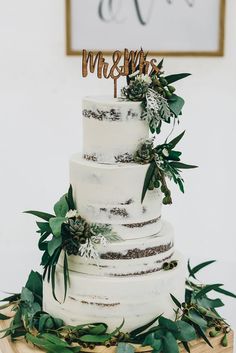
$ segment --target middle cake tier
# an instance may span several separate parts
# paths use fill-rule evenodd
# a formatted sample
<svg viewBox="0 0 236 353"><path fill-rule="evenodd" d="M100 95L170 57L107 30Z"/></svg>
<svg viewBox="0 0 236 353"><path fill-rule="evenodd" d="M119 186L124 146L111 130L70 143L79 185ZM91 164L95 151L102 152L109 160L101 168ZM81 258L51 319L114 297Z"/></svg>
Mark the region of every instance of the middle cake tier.
<svg viewBox="0 0 236 353"><path fill-rule="evenodd" d="M131 239L149 236L156 234L161 231L162 192L158 189L147 192L142 204L141 199L142 191L146 174L149 164L143 165L133 163L129 164L109 165L104 165L84 160L80 154L75 154L70 161L70 182L73 188L73 195L79 214L89 222L93 223L110 224L119 237L123 239Z"/></svg>
<svg viewBox="0 0 236 353"><path fill-rule="evenodd" d="M172 259L174 252L174 232L172 226L167 222L163 222L163 226L159 234L143 238L121 241L112 242L105 245L99 244L96 245L96 250L99 258L94 259L88 259L84 257L72 255L68 257L68 262L69 270L78 272L84 274L88 274L100 276L134 276L161 271L163 267L164 262L168 262ZM60 265L63 266L64 258L64 254L62 254L59 261Z"/></svg>

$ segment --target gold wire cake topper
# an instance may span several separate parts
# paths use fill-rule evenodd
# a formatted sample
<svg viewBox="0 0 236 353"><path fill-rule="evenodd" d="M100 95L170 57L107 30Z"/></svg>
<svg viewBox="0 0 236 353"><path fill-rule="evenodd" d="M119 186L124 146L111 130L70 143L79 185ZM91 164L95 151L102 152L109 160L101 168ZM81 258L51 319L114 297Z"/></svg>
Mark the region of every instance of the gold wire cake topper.
<svg viewBox="0 0 236 353"><path fill-rule="evenodd" d="M114 98L117 98L117 83L118 79L122 76L126 77L138 71L142 74L158 73L159 69L157 65L157 60L155 59L147 60L147 54L142 49L139 51L135 51L126 49L122 52L118 50L114 51L112 55L112 59L111 63L107 62L102 51L97 52L89 51L84 49L82 55L82 73L83 77L87 77L89 72L92 73L96 73L98 78L113 79L114 83Z"/></svg>

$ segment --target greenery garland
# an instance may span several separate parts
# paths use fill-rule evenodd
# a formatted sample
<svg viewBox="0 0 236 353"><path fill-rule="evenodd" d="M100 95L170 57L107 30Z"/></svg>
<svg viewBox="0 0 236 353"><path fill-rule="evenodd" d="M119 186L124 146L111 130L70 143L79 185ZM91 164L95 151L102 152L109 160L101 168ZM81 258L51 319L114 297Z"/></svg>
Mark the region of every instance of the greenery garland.
<svg viewBox="0 0 236 353"><path fill-rule="evenodd" d="M88 258L98 259L98 254L96 250L96 245L100 243L104 246L107 242L120 241L120 239L116 233L112 229L111 225L103 224L88 223L85 219L80 216L76 210L75 204L73 198L73 191L71 185L67 194L63 195L60 199L54 206L54 215L39 211L26 211L25 213L31 214L42 219L45 222L37 222L38 230L40 237L38 244L39 249L43 252L41 263L44 269L43 276L43 280L47 279L48 282L51 282L53 295L54 299L57 300L55 288L56 288L55 277L57 263L62 256L64 257L63 262L64 290L64 300L65 300L69 283L69 277L68 256L75 255L84 256Z"/></svg>
<svg viewBox="0 0 236 353"><path fill-rule="evenodd" d="M14 315L9 327L1 332L5 337L10 336L13 341L24 337L26 341L42 349L48 353L60 352L61 353L76 353L80 351L82 347L93 349L96 345L117 346L116 353L134 353L135 350L133 344L147 345L152 347L154 353L179 353L179 347L178 343L182 342L187 352L190 352L189 342L199 337L203 338L210 347L211 345L209 337L214 337L218 335L223 334L221 342L222 346L227 347L227 335L230 331L230 327L220 315L217 310L224 305L220 298L212 299L208 297L210 293L215 292L236 298L236 295L222 288L223 284L211 284L203 285L197 280L196 275L200 270L216 261L207 261L192 268L189 262L188 264L189 276L186 281L186 286L185 303L180 303L172 294L171 297L176 307L175 312L176 316L174 321L167 319L162 315L156 318L149 323L129 333L123 333L122 329L124 322L115 330L109 334L107 325L104 323L96 323L74 326L64 325L63 321L44 312L42 306L43 296L42 285L43 281L42 277L39 273L32 271L25 286L20 294L15 294L2 300L5 304L0 307L0 310L10 307ZM11 318L0 313L0 320L8 320Z"/></svg>

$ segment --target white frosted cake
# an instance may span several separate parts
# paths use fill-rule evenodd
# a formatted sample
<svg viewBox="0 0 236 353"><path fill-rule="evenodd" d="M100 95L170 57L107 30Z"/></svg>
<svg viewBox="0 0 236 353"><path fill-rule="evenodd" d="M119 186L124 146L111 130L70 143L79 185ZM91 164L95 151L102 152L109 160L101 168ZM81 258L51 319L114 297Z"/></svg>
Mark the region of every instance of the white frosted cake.
<svg viewBox="0 0 236 353"><path fill-rule="evenodd" d="M105 322L111 331L125 319L123 330L128 332L148 322L160 314L173 319L174 315L174 306L170 294L184 302L185 284L185 263L180 254L175 252L173 228L170 224L161 220L162 196L160 189L149 190L142 204L141 195L148 164L138 164L134 162L134 154L139 144L149 136L149 129L148 122L142 118L142 110L141 103L125 101L103 97L91 97L83 100L83 131L84 135L83 152L72 157L70 163L70 182L73 188L73 194L77 209L80 215L89 222L110 225L118 239L105 245L97 244L97 251L100 256L96 259L87 259L81 256L69 255L70 284L66 299L63 303L64 288L63 269L62 257L57 267L56 278L57 302L53 297L50 283L44 281L44 310L54 316L59 317L67 324L75 325L93 322ZM163 266L164 262L176 260L178 265L170 271L164 271Z"/></svg>

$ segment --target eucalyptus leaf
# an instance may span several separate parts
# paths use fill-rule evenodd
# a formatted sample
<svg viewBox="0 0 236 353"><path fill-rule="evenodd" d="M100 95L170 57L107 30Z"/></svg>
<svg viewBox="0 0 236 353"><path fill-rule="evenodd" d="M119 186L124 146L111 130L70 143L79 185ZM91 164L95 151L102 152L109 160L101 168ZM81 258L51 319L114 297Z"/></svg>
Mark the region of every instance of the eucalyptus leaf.
<svg viewBox="0 0 236 353"><path fill-rule="evenodd" d="M41 234L48 233L50 234L51 233L51 229L49 223L47 222L36 222L37 225L39 229L39 231Z"/></svg>
<svg viewBox="0 0 236 353"><path fill-rule="evenodd" d="M202 327L195 325L194 326L194 327L199 337L200 336L210 347L214 348L213 347L211 343L207 337L203 329L202 328Z"/></svg>
<svg viewBox="0 0 236 353"><path fill-rule="evenodd" d="M26 285L24 286L32 292L32 293L37 295L37 297L42 298L43 294L43 288L42 277L38 272L32 271L31 272L29 276Z"/></svg>
<svg viewBox="0 0 236 353"><path fill-rule="evenodd" d="M173 114L177 117L180 115L181 115L182 110L185 103L184 99L174 94L173 94L169 100L168 99L168 104L170 109Z"/></svg>
<svg viewBox="0 0 236 353"><path fill-rule="evenodd" d="M180 320L179 319L176 323L178 329L176 333L175 334L176 339L180 341L185 342L191 341L197 338L196 333L194 329L191 325L184 321Z"/></svg>
<svg viewBox="0 0 236 353"><path fill-rule="evenodd" d="M218 287L219 288L214 288L214 292L215 291L217 292L233 298L236 298L236 295L233 293L226 290L222 288Z"/></svg>
<svg viewBox="0 0 236 353"><path fill-rule="evenodd" d="M32 292L27 288L26 287L22 289L21 296L21 300L28 303L33 303L34 301L34 296Z"/></svg>
<svg viewBox="0 0 236 353"><path fill-rule="evenodd" d="M92 335L86 334L88 335L84 335L80 337L80 341L87 343L104 343L110 339L112 337L108 334L100 335Z"/></svg>
<svg viewBox="0 0 236 353"><path fill-rule="evenodd" d="M173 162L169 162L169 164L175 168L180 169L193 169L198 167L194 165L189 165L181 162L175 161Z"/></svg>
<svg viewBox="0 0 236 353"><path fill-rule="evenodd" d="M49 256L52 256L56 249L60 247L62 243L62 237L60 236L55 236L48 242L47 249L48 247L48 252Z"/></svg>
<svg viewBox="0 0 236 353"><path fill-rule="evenodd" d="M173 321L164 317L160 317L159 319L159 323L160 327L167 329L169 331L170 331L174 332L178 330L178 328L176 322Z"/></svg>
<svg viewBox="0 0 236 353"><path fill-rule="evenodd" d="M60 199L54 206L54 211L56 216L59 217L65 217L67 212L69 211L69 208L67 200L67 195L63 195Z"/></svg>
<svg viewBox="0 0 236 353"><path fill-rule="evenodd" d="M164 337L163 338L163 352L166 353L179 353L179 347L177 342L173 334L172 333L167 331Z"/></svg>
<svg viewBox="0 0 236 353"><path fill-rule="evenodd" d="M187 319L188 319L192 322L200 327L204 330L206 330L207 326L207 321L204 319L202 317L195 309L190 309L188 313L188 315L186 315Z"/></svg>
<svg viewBox="0 0 236 353"><path fill-rule="evenodd" d="M73 192L72 185L70 185L67 195L67 200L68 206L70 210L75 210L76 208L73 197Z"/></svg>
<svg viewBox="0 0 236 353"><path fill-rule="evenodd" d="M155 161L152 161L149 166L146 174L144 183L143 188L141 200L142 204L144 199L149 186L154 174L156 167Z"/></svg>
<svg viewBox="0 0 236 353"><path fill-rule="evenodd" d="M183 137L185 133L185 131L184 131L168 143L168 146L172 149L178 144Z"/></svg>
<svg viewBox="0 0 236 353"><path fill-rule="evenodd" d="M96 325L90 328L89 330L89 334L92 335L102 335L106 333L107 331L108 326L105 324L101 323L101 324Z"/></svg>
<svg viewBox="0 0 236 353"><path fill-rule="evenodd" d="M54 236L59 237L61 236L61 229L63 224L67 219L63 217L53 217L55 218L51 218L49 221L50 226L52 230Z"/></svg>
<svg viewBox="0 0 236 353"><path fill-rule="evenodd" d="M171 297L176 306L181 309L182 307L181 303L180 303L176 297L171 294L170 295Z"/></svg>
<svg viewBox="0 0 236 353"><path fill-rule="evenodd" d="M203 296L211 291L212 291L219 288L220 287L224 285L222 284L210 284L212 285L207 285L202 289L195 295L195 299L197 299L203 297Z"/></svg>
<svg viewBox="0 0 236 353"><path fill-rule="evenodd" d="M135 348L130 344L128 343L124 343L122 342L118 344L116 351L116 353L133 353L135 352Z"/></svg>
<svg viewBox="0 0 236 353"><path fill-rule="evenodd" d="M206 297L202 297L202 298L197 299L197 304L203 307L212 309L222 307L224 306L224 303L219 299L211 299Z"/></svg>
<svg viewBox="0 0 236 353"><path fill-rule="evenodd" d="M52 218L56 216L43 212L38 211L34 211L30 210L32 211L25 211L24 213L33 215L42 219L48 221Z"/></svg>
<svg viewBox="0 0 236 353"><path fill-rule="evenodd" d="M201 263L198 265L192 268L190 266L190 261L189 264L189 275L194 278L196 279L195 274L197 273L204 268L216 262L216 260L212 260L208 261Z"/></svg>
<svg viewBox="0 0 236 353"><path fill-rule="evenodd" d="M190 73L179 73L181 74L176 74L165 76L165 80L169 83L167 84L171 84L175 82L185 78L191 75Z"/></svg>
<svg viewBox="0 0 236 353"><path fill-rule="evenodd" d="M150 322L130 332L130 336L132 337L136 337L137 336L148 329L150 327L160 318L160 314L158 317L156 317Z"/></svg>

